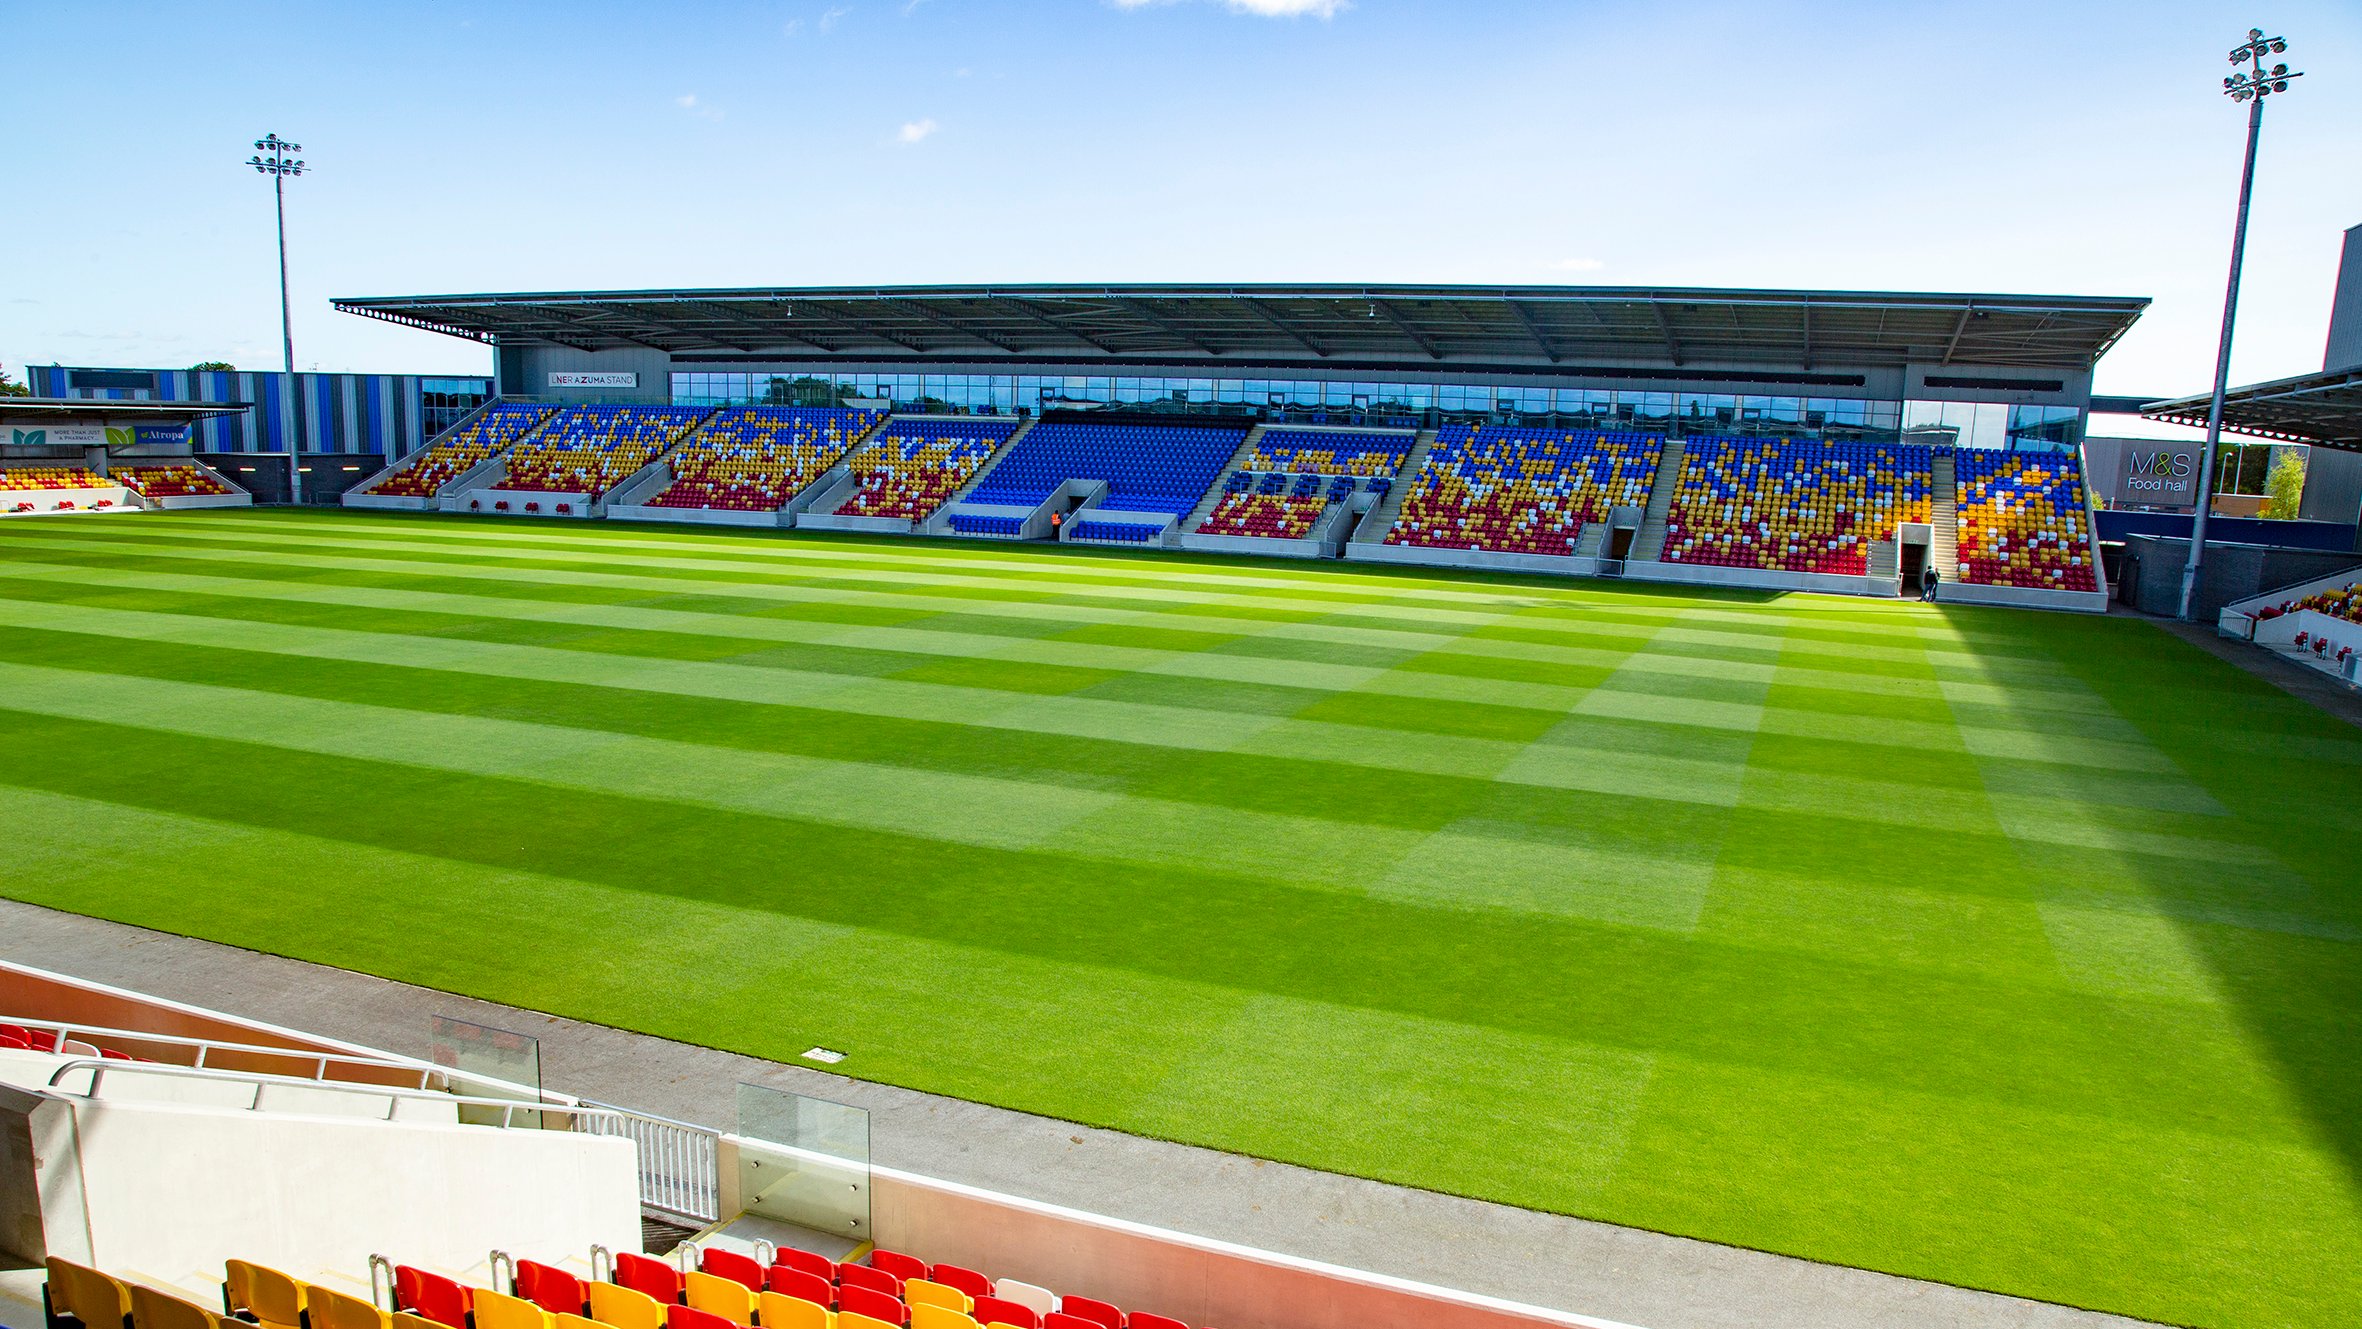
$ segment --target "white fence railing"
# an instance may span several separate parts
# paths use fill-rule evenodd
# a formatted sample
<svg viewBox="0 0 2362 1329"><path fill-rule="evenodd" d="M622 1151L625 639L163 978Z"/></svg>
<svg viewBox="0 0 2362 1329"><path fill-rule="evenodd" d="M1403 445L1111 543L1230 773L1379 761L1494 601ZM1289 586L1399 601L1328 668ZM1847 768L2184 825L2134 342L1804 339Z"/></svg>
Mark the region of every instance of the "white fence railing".
<svg viewBox="0 0 2362 1329"><path fill-rule="evenodd" d="M645 1207L703 1225L722 1219L719 1168L720 1131L584 1101L585 1108L604 1108L603 1113L586 1113L573 1119L573 1129L589 1133L622 1135L634 1142L638 1153L641 1204Z"/></svg>

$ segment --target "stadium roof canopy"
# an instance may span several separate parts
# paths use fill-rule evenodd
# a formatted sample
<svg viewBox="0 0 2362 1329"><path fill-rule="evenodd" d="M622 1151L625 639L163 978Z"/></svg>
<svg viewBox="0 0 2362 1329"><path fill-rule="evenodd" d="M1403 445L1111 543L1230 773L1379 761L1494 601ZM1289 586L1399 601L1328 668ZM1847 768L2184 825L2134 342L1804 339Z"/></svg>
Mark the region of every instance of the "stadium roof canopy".
<svg viewBox="0 0 2362 1329"><path fill-rule="evenodd" d="M2147 307L2146 298L1650 288L1307 285L1019 285L845 288L779 288L492 294L338 299L340 311L505 346L534 341L593 351L640 347L682 358L766 352L799 359L1081 362L1430 369L1519 367L1577 372L1592 365L1871 366L1950 363L2072 371L2089 369Z"/></svg>
<svg viewBox="0 0 2362 1329"><path fill-rule="evenodd" d="M249 409L250 403L60 398L0 397L0 419L13 424L96 424L108 422L149 421L160 423L188 422L241 413Z"/></svg>
<svg viewBox="0 0 2362 1329"><path fill-rule="evenodd" d="M2249 385L2227 392L2222 426L2229 431L2284 441L2362 450L2362 366ZM2210 393L2150 404L2142 412L2147 418L2204 428L2210 411Z"/></svg>

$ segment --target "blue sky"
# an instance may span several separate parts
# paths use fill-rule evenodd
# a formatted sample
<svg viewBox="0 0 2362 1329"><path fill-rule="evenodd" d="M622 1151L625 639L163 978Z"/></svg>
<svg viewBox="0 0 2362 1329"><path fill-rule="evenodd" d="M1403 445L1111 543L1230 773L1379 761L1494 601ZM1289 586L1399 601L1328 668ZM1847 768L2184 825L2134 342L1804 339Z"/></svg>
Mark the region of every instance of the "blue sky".
<svg viewBox="0 0 2362 1329"><path fill-rule="evenodd" d="M1006 281L1279 280L1721 285L2144 294L2157 304L2101 369L2102 392L2200 391L2210 374L2244 119L2218 92L2227 50L2252 22L2271 22L2308 78L2268 110L2235 380L2318 368L2340 236L2362 207L2362 5L2318 0L2251 8L2196 3L1726 4L1364 0L826 0L799 3L241 5L234 25L217 6L0 1L0 31L19 55L0 85L20 186L0 218L0 363L278 365L269 185L240 164L265 130L301 141L313 171L289 187L297 356L302 368L484 372L489 355L469 344L333 314L334 295L694 285Z"/></svg>

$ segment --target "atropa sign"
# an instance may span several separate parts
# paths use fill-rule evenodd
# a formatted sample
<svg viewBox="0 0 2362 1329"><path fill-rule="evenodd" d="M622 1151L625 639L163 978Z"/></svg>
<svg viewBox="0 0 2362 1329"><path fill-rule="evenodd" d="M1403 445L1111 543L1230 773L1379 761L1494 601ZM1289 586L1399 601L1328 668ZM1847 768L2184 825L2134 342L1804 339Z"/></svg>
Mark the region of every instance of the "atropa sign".
<svg viewBox="0 0 2362 1329"><path fill-rule="evenodd" d="M2198 481L2201 469L2200 455L2197 450L2182 446L2149 444L2136 447L2129 446L2123 451L2118 492L2122 502L2141 505L2195 507Z"/></svg>

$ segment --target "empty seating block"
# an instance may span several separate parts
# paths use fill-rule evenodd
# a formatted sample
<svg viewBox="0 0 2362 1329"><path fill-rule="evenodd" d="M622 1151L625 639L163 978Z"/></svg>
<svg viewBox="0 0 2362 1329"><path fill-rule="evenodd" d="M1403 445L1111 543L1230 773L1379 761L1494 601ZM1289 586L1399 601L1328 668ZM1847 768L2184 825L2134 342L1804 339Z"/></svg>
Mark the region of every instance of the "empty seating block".
<svg viewBox="0 0 2362 1329"><path fill-rule="evenodd" d="M955 420L891 419L872 442L855 452L849 464L857 483L856 491L836 509L836 515L903 518L915 521L928 517L973 477L977 470L1019 426L1017 421L990 419Z"/></svg>
<svg viewBox="0 0 2362 1329"><path fill-rule="evenodd" d="M984 514L954 513L950 519L950 526L956 533L1013 537L1020 535L1024 524L1024 518Z"/></svg>
<svg viewBox="0 0 2362 1329"><path fill-rule="evenodd" d="M2298 610L2308 610L2347 621L2362 623L2362 583L2353 583L2341 589L2325 591L2299 599L2286 602L2275 608L2267 608L2259 617L2275 617ZM0 1027L0 1035L4 1035L5 1029Z"/></svg>
<svg viewBox="0 0 2362 1329"><path fill-rule="evenodd" d="M1147 543L1161 535L1162 527L1145 523L1091 520L1086 518L1075 523L1071 538L1088 541L1109 541L1121 543Z"/></svg>
<svg viewBox="0 0 2362 1329"><path fill-rule="evenodd" d="M1113 510L1167 513L1177 517L1193 509L1237 450L1246 433L1245 424L1175 425L1060 423L1036 424L968 497L973 502L1035 507L1068 480L1094 480L1107 482L1109 491L1097 506Z"/></svg>
<svg viewBox="0 0 2362 1329"><path fill-rule="evenodd" d="M1417 436L1409 432L1312 430L1273 427L1265 429L1243 466L1244 470L1362 476L1391 476L1401 465Z"/></svg>
<svg viewBox="0 0 2362 1329"><path fill-rule="evenodd" d="M1439 431L1385 540L1390 544L1565 556L1571 554L1584 523L1602 520L1613 507L1644 506L1662 451L1662 440L1641 435L1482 426L1454 425Z"/></svg>
<svg viewBox="0 0 2362 1329"><path fill-rule="evenodd" d="M1896 539L1899 524L1929 522L1932 512L1931 452L1925 446L1787 440L1694 438L1685 443L1682 469L1668 510L1664 562L1839 575L1865 575L1870 544Z"/></svg>
<svg viewBox="0 0 2362 1329"><path fill-rule="evenodd" d="M674 482L647 502L648 506L774 512L843 458L846 452L876 424L879 412L821 408L759 407L721 412L706 421L670 459Z"/></svg>
<svg viewBox="0 0 2362 1329"><path fill-rule="evenodd" d="M701 408L662 406L568 406L531 437L510 450L507 476L495 488L585 494L594 500L642 468L682 436L707 413Z"/></svg>
<svg viewBox="0 0 2362 1329"><path fill-rule="evenodd" d="M226 495L234 492L204 469L192 464L128 466L112 468L114 480L149 498Z"/></svg>
<svg viewBox="0 0 2362 1329"><path fill-rule="evenodd" d="M1961 580L1974 584L2095 592L2098 588L2085 490L2077 458L2071 453L2022 453L1965 448L1955 451Z"/></svg>
<svg viewBox="0 0 2362 1329"><path fill-rule="evenodd" d="M1199 527L1199 534L1288 539L1304 539L1328 506L1326 497L1299 498L1295 496L1246 492L1227 493Z"/></svg>
<svg viewBox="0 0 2362 1329"><path fill-rule="evenodd" d="M433 497L450 480L506 449L544 423L555 411L554 407L525 404L497 404L443 436L404 463L369 491L375 495L401 497Z"/></svg>
<svg viewBox="0 0 2362 1329"><path fill-rule="evenodd" d="M114 482L85 467L75 466L28 466L0 470L0 491L22 491L52 489L81 489L110 487Z"/></svg>

